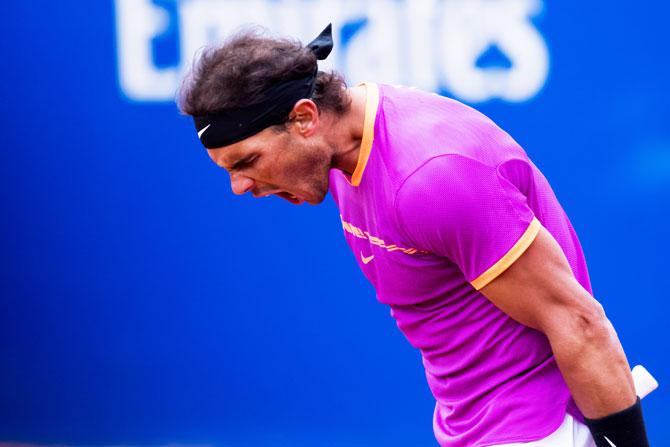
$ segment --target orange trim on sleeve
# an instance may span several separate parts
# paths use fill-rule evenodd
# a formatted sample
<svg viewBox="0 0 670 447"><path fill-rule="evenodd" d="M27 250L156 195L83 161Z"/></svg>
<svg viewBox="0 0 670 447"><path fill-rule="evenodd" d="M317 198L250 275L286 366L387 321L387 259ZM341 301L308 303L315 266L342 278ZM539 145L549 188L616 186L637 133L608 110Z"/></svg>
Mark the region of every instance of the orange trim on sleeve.
<svg viewBox="0 0 670 447"><path fill-rule="evenodd" d="M522 255L535 239L541 228L541 224L537 218L534 218L524 233L511 249L499 260L491 267L477 278L471 282L472 286L478 291L495 279L507 269Z"/></svg>
<svg viewBox="0 0 670 447"><path fill-rule="evenodd" d="M351 184L356 187L360 185L365 168L368 162L374 139L374 130L375 122L379 101L379 90L377 85L373 83L365 83L367 96L366 100L364 124L364 128L357 165L351 177Z"/></svg>

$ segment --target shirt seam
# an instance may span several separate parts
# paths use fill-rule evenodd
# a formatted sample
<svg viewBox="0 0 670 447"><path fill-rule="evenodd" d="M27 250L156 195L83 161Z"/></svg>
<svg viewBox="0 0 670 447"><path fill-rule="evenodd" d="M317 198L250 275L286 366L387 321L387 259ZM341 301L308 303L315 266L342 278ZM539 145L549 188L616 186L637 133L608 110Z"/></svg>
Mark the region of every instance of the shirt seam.
<svg viewBox="0 0 670 447"><path fill-rule="evenodd" d="M542 226L542 222L538 219L533 210L528 207L532 215L529 223L527 224L525 229L514 244L507 250L503 253L501 257L496 260L481 272L471 281L469 281L471 284L480 278L512 251L520 241L533 224L536 219L541 227L533 236L528 246L520 253L519 258L525 252L536 238ZM513 204L508 194L505 192L505 200L509 207L513 212L517 219L521 221L525 220L521 214ZM502 175L500 171L501 166L509 160L504 161L499 163L495 166L496 178L500 187L504 190L506 189L501 180ZM479 290L494 280L515 262L518 260L518 256L511 264L501 271L494 277L489 279L489 282L476 289ZM519 190L520 193L525 196L526 202L528 198Z"/></svg>

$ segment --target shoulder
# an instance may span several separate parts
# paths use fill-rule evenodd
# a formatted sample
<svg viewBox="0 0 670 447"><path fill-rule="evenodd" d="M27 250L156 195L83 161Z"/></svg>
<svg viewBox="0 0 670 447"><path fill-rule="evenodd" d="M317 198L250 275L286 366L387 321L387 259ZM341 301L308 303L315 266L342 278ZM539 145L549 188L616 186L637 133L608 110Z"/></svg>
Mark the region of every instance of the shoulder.
<svg viewBox="0 0 670 447"><path fill-rule="evenodd" d="M394 206L398 223L405 236L416 246L447 258L459 266L465 277L478 288L487 281L500 266L504 265L531 242L537 233L539 225L524 193L501 172L505 163L493 165L459 154L451 154L432 158L426 162L403 182L396 195Z"/></svg>
<svg viewBox="0 0 670 447"><path fill-rule="evenodd" d="M466 105L452 99L410 88L380 85L379 109L376 117L374 150L378 152L391 176L397 185L416 173L429 171L434 165L454 164L446 159L439 161L443 156L460 156L475 160L488 165L497 165L510 158L526 158L525 152L510 136L485 115Z"/></svg>
<svg viewBox="0 0 670 447"><path fill-rule="evenodd" d="M510 181L505 174L507 161L497 164L491 164L460 154L451 153L430 158L423 163L402 182L396 192L394 202L394 210L399 223L410 237L419 237L424 243L428 240L443 240L447 234L468 234L474 232L486 232L498 225L503 225L505 220L529 222L533 216L527 205L527 198L514 181ZM508 163L523 163L523 160L515 159Z"/></svg>

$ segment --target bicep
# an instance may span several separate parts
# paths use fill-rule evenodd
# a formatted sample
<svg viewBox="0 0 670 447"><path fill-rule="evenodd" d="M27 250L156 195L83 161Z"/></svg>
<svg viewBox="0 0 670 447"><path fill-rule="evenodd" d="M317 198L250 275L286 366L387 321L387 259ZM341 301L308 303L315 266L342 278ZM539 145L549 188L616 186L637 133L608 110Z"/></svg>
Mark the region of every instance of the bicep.
<svg viewBox="0 0 670 447"><path fill-rule="evenodd" d="M592 321L594 316L601 313L602 309L595 299L583 288L575 278L567 260L560 247L553 237L545 228L541 228L537 236L522 255L506 270L481 289L482 293L498 307L518 322L543 332L550 338L555 334L564 334L579 329L573 326Z"/></svg>

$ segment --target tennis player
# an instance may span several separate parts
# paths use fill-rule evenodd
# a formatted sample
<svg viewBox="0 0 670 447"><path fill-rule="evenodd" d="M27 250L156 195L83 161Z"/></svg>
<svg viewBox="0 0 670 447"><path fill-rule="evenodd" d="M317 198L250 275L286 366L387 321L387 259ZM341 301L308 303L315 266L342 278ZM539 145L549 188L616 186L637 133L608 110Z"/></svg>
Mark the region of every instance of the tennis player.
<svg viewBox="0 0 670 447"><path fill-rule="evenodd" d="M333 47L330 26L306 48L294 40L272 37L254 29L243 30L219 45L205 49L182 85L179 97L180 110L194 118L197 134L214 163L228 171L234 194L276 195L296 204L322 202L329 190L339 208L344 235L362 270L375 287L379 301L389 305L401 331L422 354L428 383L436 400L433 427L439 445L457 447L504 445L567 447L640 447L648 445L640 403L623 349L600 304L593 297L584 256L575 231L544 176L512 138L481 113L454 100L408 88L368 83L348 89L340 75L318 71L317 62L326 58Z"/></svg>

